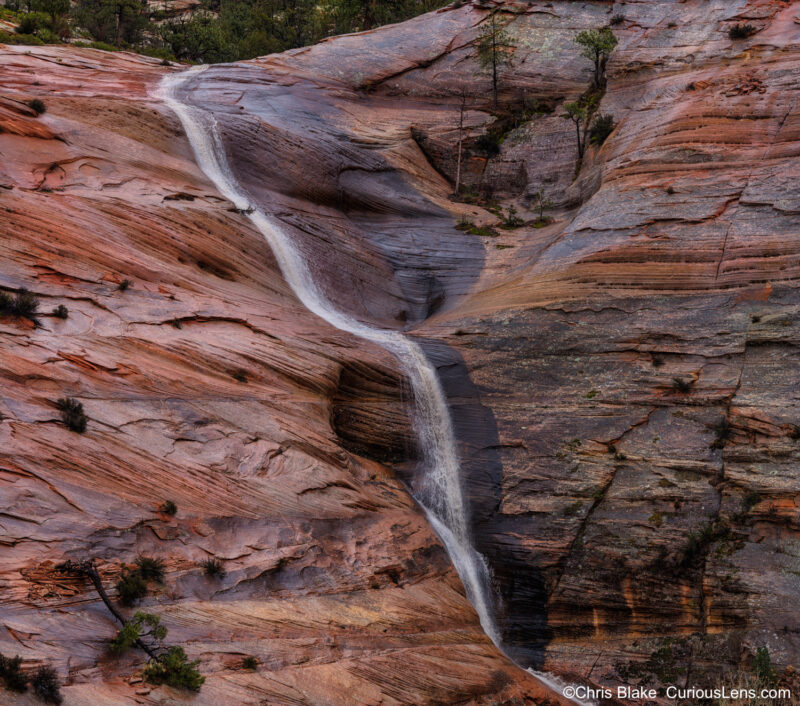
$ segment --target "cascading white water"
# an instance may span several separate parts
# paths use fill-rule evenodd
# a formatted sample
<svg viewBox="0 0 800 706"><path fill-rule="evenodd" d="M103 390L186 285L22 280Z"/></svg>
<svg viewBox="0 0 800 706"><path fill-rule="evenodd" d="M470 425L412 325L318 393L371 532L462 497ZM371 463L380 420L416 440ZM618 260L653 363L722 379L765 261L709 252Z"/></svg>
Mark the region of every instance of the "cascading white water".
<svg viewBox="0 0 800 706"><path fill-rule="evenodd" d="M425 510L431 524L444 543L486 633L500 648L500 635L494 619L487 565L483 558L471 545L468 528L468 515L461 484L460 469L449 410L435 370L417 343L398 332L368 326L339 311L318 288L303 257L280 225L259 209L254 207L232 174L213 113L181 102L176 95L177 88L190 77L207 67L195 67L185 72L165 76L159 88L159 98L180 118L201 169L223 195L248 216L270 245L285 279L299 300L312 312L336 328L377 344L394 354L409 380L414 399L414 425L419 440L425 472L424 481L415 498Z"/></svg>

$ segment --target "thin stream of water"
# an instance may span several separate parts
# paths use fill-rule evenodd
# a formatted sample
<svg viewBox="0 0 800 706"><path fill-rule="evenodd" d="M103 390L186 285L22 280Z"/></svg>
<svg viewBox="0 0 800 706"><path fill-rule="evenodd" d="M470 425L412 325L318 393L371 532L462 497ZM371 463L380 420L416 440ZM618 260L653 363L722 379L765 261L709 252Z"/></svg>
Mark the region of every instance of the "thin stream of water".
<svg viewBox="0 0 800 706"><path fill-rule="evenodd" d="M214 116L209 112L182 102L177 96L178 87L207 67L195 67L190 70L165 76L159 88L159 97L180 119L201 169L223 195L248 216L270 245L285 279L299 300L312 312L336 328L377 344L390 351L398 360L410 383L414 401L414 425L423 459L424 478L415 498L425 510L433 527L444 543L487 635L499 646L500 636L493 614L488 571L484 558L472 547L468 529L468 514L461 483L460 468L449 410L435 370L417 343L399 332L371 327L339 311L319 289L298 249L278 223L252 204L232 173Z"/></svg>
<svg viewBox="0 0 800 706"><path fill-rule="evenodd" d="M317 286L302 255L278 222L253 205L231 171L215 118L212 113L183 102L177 97L178 87L208 67L199 66L180 73L166 74L159 87L158 96L179 118L192 147L199 167L223 195L251 220L270 245L285 279L298 299L312 312L336 328L382 346L395 356L408 379L413 394L415 431L419 441L424 471L423 483L415 492L415 499L425 511L431 525L443 542L467 592L467 596L478 614L482 628L498 648L504 650L494 615L488 568L483 557L472 545L469 533L468 513L461 482L460 467L449 409L435 369L416 342L399 332L369 326L339 311ZM552 675L528 670L544 683L558 691L559 684Z"/></svg>

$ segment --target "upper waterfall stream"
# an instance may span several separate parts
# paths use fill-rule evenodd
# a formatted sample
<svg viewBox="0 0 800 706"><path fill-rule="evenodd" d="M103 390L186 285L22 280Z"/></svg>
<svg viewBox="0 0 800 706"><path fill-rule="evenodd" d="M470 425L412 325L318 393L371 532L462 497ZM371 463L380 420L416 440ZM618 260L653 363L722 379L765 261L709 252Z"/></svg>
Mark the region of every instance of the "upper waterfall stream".
<svg viewBox="0 0 800 706"><path fill-rule="evenodd" d="M499 648L501 641L492 608L492 600L487 566L483 558L473 547L469 537L468 511L462 488L459 462L449 409L435 369L416 342L399 332L371 327L352 318L337 309L316 284L302 255L280 224L252 204L230 169L214 115L208 111L184 103L176 96L179 86L208 67L203 66L165 76L160 85L158 97L178 116L189 140L200 168L224 196L249 218L269 243L284 277L298 299L312 312L338 329L382 346L396 357L412 388L414 401L414 426L419 440L425 479L415 499L424 508L433 527L445 545L486 633Z"/></svg>

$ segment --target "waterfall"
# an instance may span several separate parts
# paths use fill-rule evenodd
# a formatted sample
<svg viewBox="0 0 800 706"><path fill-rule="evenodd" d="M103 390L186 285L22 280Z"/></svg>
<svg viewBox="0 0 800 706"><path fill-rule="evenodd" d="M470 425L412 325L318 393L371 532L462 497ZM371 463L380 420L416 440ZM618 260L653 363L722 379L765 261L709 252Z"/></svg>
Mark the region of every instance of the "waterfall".
<svg viewBox="0 0 800 706"><path fill-rule="evenodd" d="M278 222L253 206L231 171L214 115L208 111L183 103L177 96L178 86L208 67L203 66L165 76L159 87L158 96L179 118L193 149L198 165L220 192L251 220L270 245L285 279L299 300L312 312L336 328L382 346L396 357L411 386L414 400L414 428L419 440L424 472L423 481L414 498L424 509L432 526L444 544L487 636L501 649L501 641L494 617L488 569L484 559L473 547L470 539L467 508L461 483L459 462L449 409L435 369L416 342L399 332L368 326L339 311L317 286L302 255Z"/></svg>

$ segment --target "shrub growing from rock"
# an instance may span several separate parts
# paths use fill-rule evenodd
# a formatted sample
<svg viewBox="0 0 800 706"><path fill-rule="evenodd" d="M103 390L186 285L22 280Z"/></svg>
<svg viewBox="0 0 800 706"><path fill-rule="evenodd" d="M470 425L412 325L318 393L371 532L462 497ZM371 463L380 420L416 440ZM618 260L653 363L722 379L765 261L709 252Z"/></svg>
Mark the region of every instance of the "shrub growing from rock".
<svg viewBox="0 0 800 706"><path fill-rule="evenodd" d="M199 691L205 679L196 668L199 660L189 662L183 648L179 646L174 646L148 663L143 672L144 679L149 683L157 685L165 684L173 687L187 689L191 691Z"/></svg>
<svg viewBox="0 0 800 706"><path fill-rule="evenodd" d="M83 410L83 404L72 398L60 398L55 404L61 412L61 419L68 429L77 433L84 433L86 429L88 419Z"/></svg>
<svg viewBox="0 0 800 706"><path fill-rule="evenodd" d="M738 23L729 28L728 34L730 39L743 39L752 35L757 31L755 27L749 23L741 24Z"/></svg>
<svg viewBox="0 0 800 706"><path fill-rule="evenodd" d="M23 693L27 690L28 684L28 678L20 669L22 661L21 657L17 656L10 658L0 654L0 678L8 690L18 693Z"/></svg>
<svg viewBox="0 0 800 706"><path fill-rule="evenodd" d="M208 558L201 562L200 566L202 567L206 575L216 578L223 578L226 574L223 564L218 559L212 558Z"/></svg>
<svg viewBox="0 0 800 706"><path fill-rule="evenodd" d="M243 657L242 664L242 668L251 671L256 671L259 663L255 657L251 656Z"/></svg>
<svg viewBox="0 0 800 706"><path fill-rule="evenodd" d="M131 607L137 603L148 594L148 590L147 583L138 570L130 571L126 569L121 576L116 585L117 592L119 600L124 606Z"/></svg>
<svg viewBox="0 0 800 706"><path fill-rule="evenodd" d="M145 581L154 581L159 583L163 582L165 570L164 566L164 562L160 559L144 556L138 556L135 562L138 572Z"/></svg>
<svg viewBox="0 0 800 706"><path fill-rule="evenodd" d="M172 516L176 515L178 509L176 503L171 500L168 500L163 503L159 509L165 514Z"/></svg>
<svg viewBox="0 0 800 706"><path fill-rule="evenodd" d="M28 105L38 116L46 112L46 107L43 101L39 98L30 100Z"/></svg>
<svg viewBox="0 0 800 706"><path fill-rule="evenodd" d="M33 675L30 681L34 694L42 701L49 704L61 704L63 700L60 690L60 685L57 673L51 666L41 666Z"/></svg>
<svg viewBox="0 0 800 706"><path fill-rule="evenodd" d="M590 142L599 146L603 144L615 128L615 124L613 116L605 114L597 117L592 124L590 131Z"/></svg>
<svg viewBox="0 0 800 706"><path fill-rule="evenodd" d="M152 637L157 640L165 639L168 629L160 624L160 617L153 614L137 611L131 620L126 623L118 632L111 642L110 650L116 654L121 654L129 650L140 640L145 637Z"/></svg>

